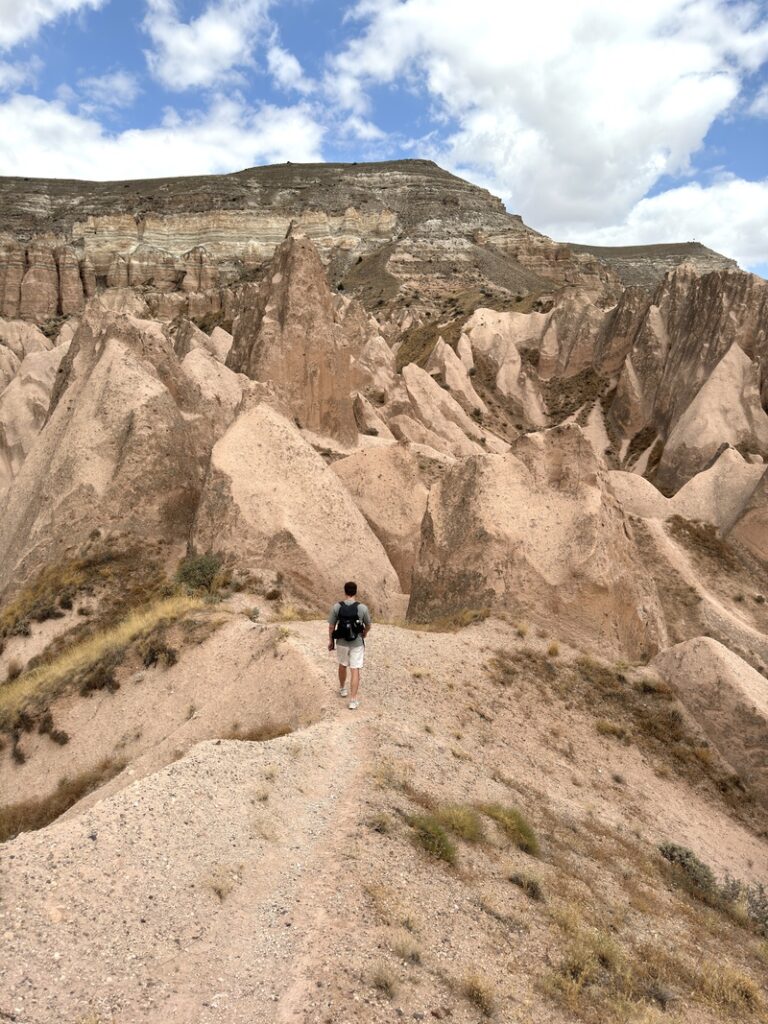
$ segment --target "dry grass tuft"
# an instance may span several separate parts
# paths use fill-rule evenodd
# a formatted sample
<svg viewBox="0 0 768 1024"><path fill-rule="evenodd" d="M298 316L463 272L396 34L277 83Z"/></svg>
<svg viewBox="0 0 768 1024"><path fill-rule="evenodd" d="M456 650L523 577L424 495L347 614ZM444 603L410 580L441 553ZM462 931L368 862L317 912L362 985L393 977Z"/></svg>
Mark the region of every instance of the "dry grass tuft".
<svg viewBox="0 0 768 1024"><path fill-rule="evenodd" d="M507 836L511 839L520 850L533 856L538 856L540 852L540 843L532 827L517 809L504 806L498 803L485 803L478 805L478 809L484 814L499 825Z"/></svg>
<svg viewBox="0 0 768 1024"><path fill-rule="evenodd" d="M477 974L473 973L465 976L459 984L459 992L485 1016L489 1017L493 1015L496 1001L491 983Z"/></svg>
<svg viewBox="0 0 768 1024"><path fill-rule="evenodd" d="M605 719L599 719L595 724L596 731L602 736L611 737L622 740L628 740L628 734L626 728L619 724Z"/></svg>
<svg viewBox="0 0 768 1024"><path fill-rule="evenodd" d="M477 811L473 808L465 805L453 804L449 805L441 805L433 814L433 818L444 828L465 841L472 842L481 842L484 838L484 830L481 818Z"/></svg>
<svg viewBox="0 0 768 1024"><path fill-rule="evenodd" d="M745 973L726 965L710 965L700 971L700 990L704 1000L713 1006L734 1012L754 1012L762 1008L764 1003L760 989L753 979Z"/></svg>
<svg viewBox="0 0 768 1024"><path fill-rule="evenodd" d="M390 943L392 951L404 962L408 964L415 965L420 964L422 959L419 945L408 931L404 928L397 931L392 938Z"/></svg>
<svg viewBox="0 0 768 1024"><path fill-rule="evenodd" d="M414 843L435 859L441 860L452 866L456 864L457 858L457 849L455 844L440 821L434 815L427 814L413 816L407 820L413 831L413 839Z"/></svg>
<svg viewBox="0 0 768 1024"><path fill-rule="evenodd" d="M544 902L544 896L541 884L535 877L522 873L515 873L509 876L509 881L520 888L530 899L536 902Z"/></svg>
<svg viewBox="0 0 768 1024"><path fill-rule="evenodd" d="M371 983L374 988L388 998L392 999L395 995L397 991L397 981L395 976L387 964L382 962L374 967L371 974Z"/></svg>

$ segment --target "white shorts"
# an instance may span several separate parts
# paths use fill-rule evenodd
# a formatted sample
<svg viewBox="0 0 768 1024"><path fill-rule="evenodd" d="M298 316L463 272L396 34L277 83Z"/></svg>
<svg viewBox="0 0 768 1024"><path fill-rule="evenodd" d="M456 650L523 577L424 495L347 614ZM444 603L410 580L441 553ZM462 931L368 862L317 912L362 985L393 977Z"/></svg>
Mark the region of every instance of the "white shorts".
<svg viewBox="0 0 768 1024"><path fill-rule="evenodd" d="M336 648L337 656L339 665L355 669L360 669L363 667L365 646L362 645L351 647L345 644L337 643Z"/></svg>

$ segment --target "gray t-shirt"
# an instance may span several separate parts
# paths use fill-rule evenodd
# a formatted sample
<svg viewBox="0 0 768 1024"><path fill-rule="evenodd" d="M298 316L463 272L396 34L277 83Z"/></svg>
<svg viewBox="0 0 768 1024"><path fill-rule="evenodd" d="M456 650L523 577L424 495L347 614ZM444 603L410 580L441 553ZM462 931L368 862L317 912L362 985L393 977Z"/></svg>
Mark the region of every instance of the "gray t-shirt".
<svg viewBox="0 0 768 1024"><path fill-rule="evenodd" d="M368 608L365 604L358 602L358 616L365 626L371 627L371 616ZM328 617L328 623L335 626L338 619L341 606L340 602L334 603L334 605ZM358 636L355 640L351 641L337 640L336 643L350 647L358 647L363 645L363 636ZM348 605L353 604L356 598L347 598L343 603Z"/></svg>

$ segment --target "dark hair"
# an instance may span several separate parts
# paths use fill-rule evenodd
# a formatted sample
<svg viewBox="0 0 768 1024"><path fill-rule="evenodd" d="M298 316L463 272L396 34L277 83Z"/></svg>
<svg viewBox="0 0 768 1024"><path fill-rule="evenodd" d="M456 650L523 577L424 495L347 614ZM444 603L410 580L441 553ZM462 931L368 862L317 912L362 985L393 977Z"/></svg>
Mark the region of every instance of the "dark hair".
<svg viewBox="0 0 768 1024"><path fill-rule="evenodd" d="M349 581L344 584L344 591L347 596L352 596L356 595L357 591L357 583Z"/></svg>

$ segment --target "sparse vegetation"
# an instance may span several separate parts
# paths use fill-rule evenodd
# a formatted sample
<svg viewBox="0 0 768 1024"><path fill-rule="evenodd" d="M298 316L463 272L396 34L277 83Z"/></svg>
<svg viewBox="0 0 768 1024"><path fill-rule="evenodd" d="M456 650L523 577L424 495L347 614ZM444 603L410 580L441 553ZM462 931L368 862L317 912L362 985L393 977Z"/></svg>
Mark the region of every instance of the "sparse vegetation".
<svg viewBox="0 0 768 1024"><path fill-rule="evenodd" d="M413 840L415 844L424 850L432 857L453 866L457 860L457 847L442 824L434 815L415 815L408 820L413 832Z"/></svg>
<svg viewBox="0 0 768 1024"><path fill-rule="evenodd" d="M123 761L106 759L95 767L70 778L62 778L54 791L47 797L24 801L0 807L0 842L6 841L23 832L38 830L49 824L89 793L103 785L121 771L125 765Z"/></svg>
<svg viewBox="0 0 768 1024"><path fill-rule="evenodd" d="M24 667L18 659L10 659L6 668L6 681L11 682L20 676Z"/></svg>
<svg viewBox="0 0 768 1024"><path fill-rule="evenodd" d="M622 740L628 740L628 735L627 730L620 724L603 719L599 719L595 724L597 732L602 736L611 737Z"/></svg>
<svg viewBox="0 0 768 1024"><path fill-rule="evenodd" d="M538 856L540 852L540 844L535 832L523 815L517 809L504 806L498 803L485 803L478 805L478 809L485 815L498 824L505 834L520 850L533 856Z"/></svg>
<svg viewBox="0 0 768 1024"><path fill-rule="evenodd" d="M492 1016L495 1009L494 991L489 981L474 973L465 976L459 984L459 992L486 1017Z"/></svg>
<svg viewBox="0 0 768 1024"><path fill-rule="evenodd" d="M385 835L389 834L392 830L393 826L392 818L384 812L376 812L369 816L366 823L371 830L380 834Z"/></svg>
<svg viewBox="0 0 768 1024"><path fill-rule="evenodd" d="M128 647L139 638L152 632L159 624L172 622L200 606L200 600L189 596L174 596L169 598L161 599L142 609L134 611L116 625L96 633L81 642L75 642L48 663L22 673L14 682L0 688L0 727L9 728L21 710L47 703L66 686L72 684L79 685L82 692L103 688L110 689L114 686L114 668L119 663Z"/></svg>
<svg viewBox="0 0 768 1024"><path fill-rule="evenodd" d="M162 639L162 632L154 632L139 645L139 654L146 669L159 664L169 667L175 664L178 659L178 651Z"/></svg>
<svg viewBox="0 0 768 1024"><path fill-rule="evenodd" d="M373 970L371 976L371 983L374 989L380 992L390 1000L395 996L397 989L397 982L395 976L388 966L384 963L379 963Z"/></svg>
<svg viewBox="0 0 768 1024"><path fill-rule="evenodd" d="M547 649L547 653L549 657L554 658L558 657L560 653L560 649L559 645L556 641L552 641L549 645Z"/></svg>
<svg viewBox="0 0 768 1024"><path fill-rule="evenodd" d="M532 876L522 873L516 872L509 876L509 881L520 888L530 899L536 902L544 902L544 897L542 887L538 879Z"/></svg>
<svg viewBox="0 0 768 1024"><path fill-rule="evenodd" d="M762 883L746 884L727 875L723 881L718 881L711 868L697 857L690 849L674 843L664 843L659 846L659 851L669 866L669 877L675 885L700 902L731 917L738 924L745 924L755 929L760 935L768 936L768 892Z"/></svg>
<svg viewBox="0 0 768 1024"><path fill-rule="evenodd" d="M481 842L484 838L484 830L481 818L477 811L471 807L459 804L450 804L441 806L433 812L433 817L441 826L467 842Z"/></svg>
<svg viewBox="0 0 768 1024"><path fill-rule="evenodd" d="M407 930L401 929L395 933L391 941L391 949L402 961L408 964L416 965L421 963L421 951L419 945Z"/></svg>
<svg viewBox="0 0 768 1024"><path fill-rule="evenodd" d="M182 561L176 573L177 582L192 592L212 592L222 565L222 559L220 555L209 553L189 556Z"/></svg>

